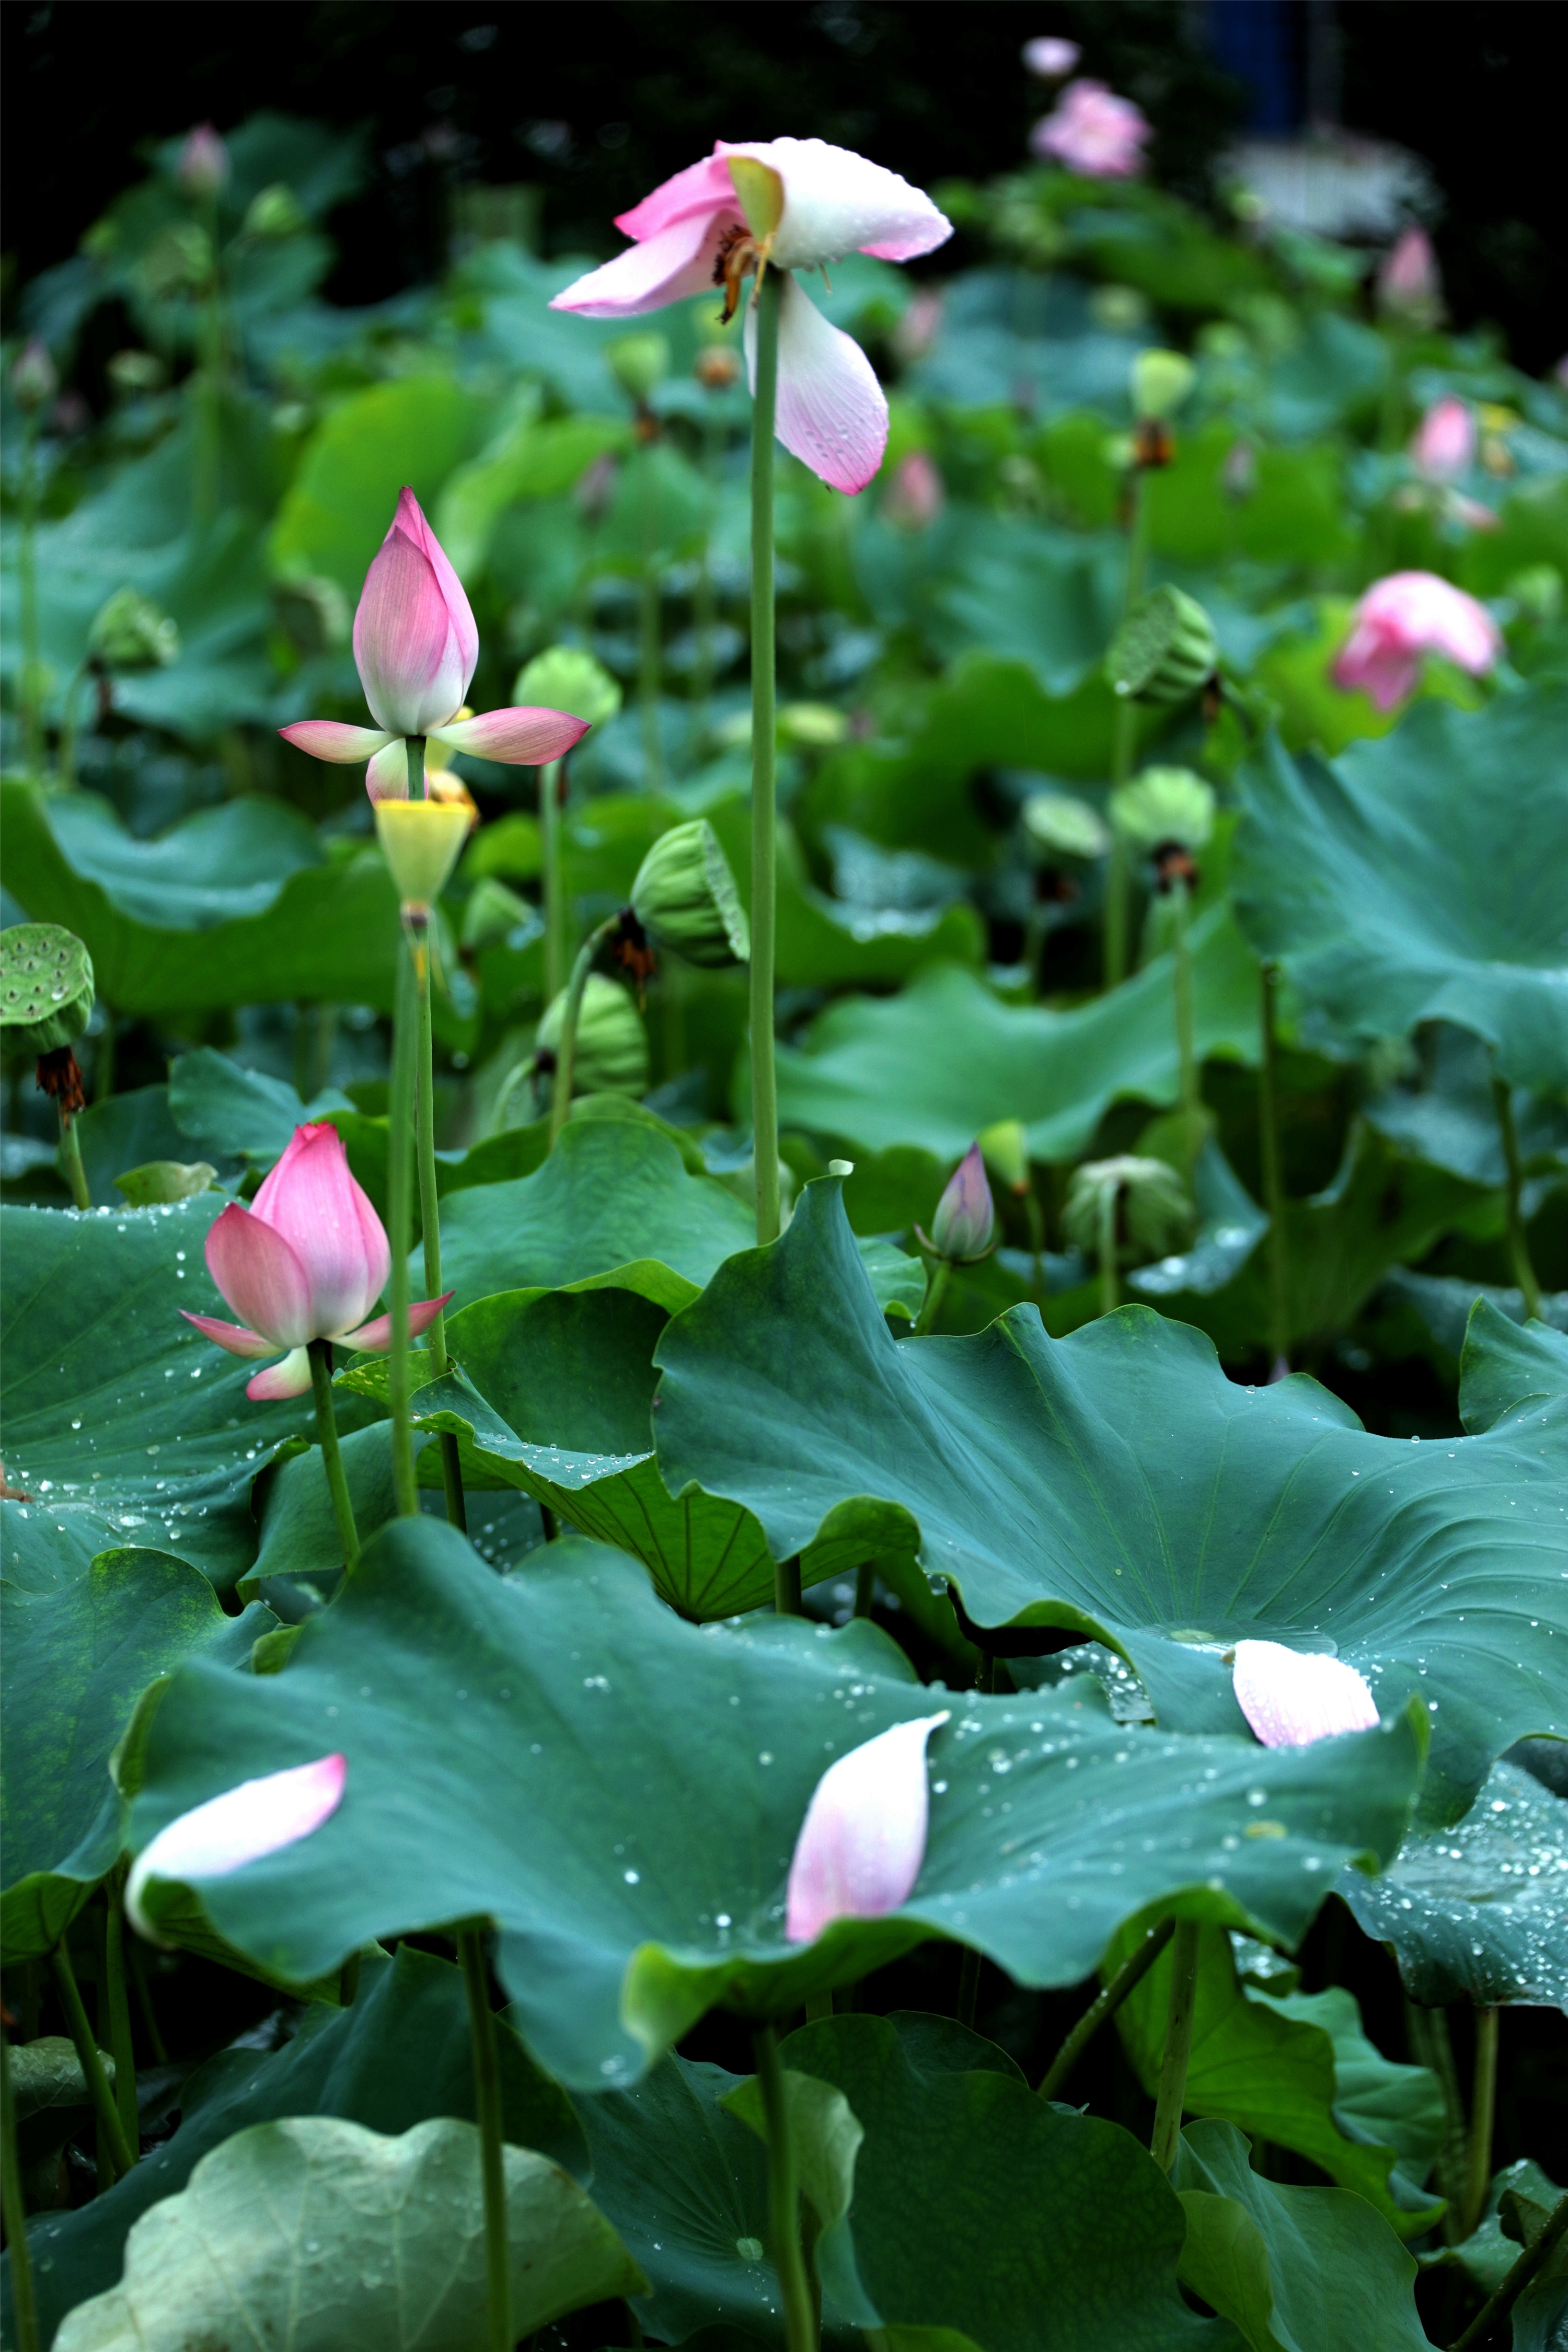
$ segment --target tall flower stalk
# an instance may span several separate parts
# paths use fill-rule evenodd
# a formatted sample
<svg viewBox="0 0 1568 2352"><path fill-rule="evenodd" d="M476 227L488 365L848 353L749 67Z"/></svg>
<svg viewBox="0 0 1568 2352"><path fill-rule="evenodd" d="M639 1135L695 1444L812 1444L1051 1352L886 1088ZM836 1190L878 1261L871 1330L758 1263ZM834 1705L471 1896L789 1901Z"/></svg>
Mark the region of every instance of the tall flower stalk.
<svg viewBox="0 0 1568 2352"><path fill-rule="evenodd" d="M778 269L765 265L760 273L756 299L755 372L752 466L752 778L750 1030L757 1239L760 1244L777 1239L781 1227L774 1024L774 979L776 929L776 685L773 491L779 317L784 281Z"/></svg>

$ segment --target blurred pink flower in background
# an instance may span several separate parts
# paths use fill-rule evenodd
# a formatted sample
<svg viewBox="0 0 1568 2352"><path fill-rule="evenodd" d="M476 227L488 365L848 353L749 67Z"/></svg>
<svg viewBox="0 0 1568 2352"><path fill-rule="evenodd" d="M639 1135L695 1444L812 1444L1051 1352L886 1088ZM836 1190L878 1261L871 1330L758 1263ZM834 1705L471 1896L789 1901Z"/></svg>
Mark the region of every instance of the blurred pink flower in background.
<svg viewBox="0 0 1568 2352"><path fill-rule="evenodd" d="M133 1864L125 1892L126 1911L138 1933L154 1942L161 1940L142 1909L140 1898L148 1880L154 1877L186 1884L224 1875L308 1837L337 1810L348 1773L345 1756L336 1752L309 1763L247 1780L177 1817L156 1833Z"/></svg>
<svg viewBox="0 0 1568 2352"><path fill-rule="evenodd" d="M797 1840L788 1880L785 1935L791 1942L810 1942L838 1917L880 1917L906 1901L919 1876L926 1845L929 1814L926 1748L931 1731L950 1719L950 1709L898 1724L839 1758L819 1780Z"/></svg>
<svg viewBox="0 0 1568 2352"><path fill-rule="evenodd" d="M1477 428L1469 404L1454 395L1445 395L1434 403L1426 411L1410 445L1410 456L1416 469L1427 481L1450 482L1469 470L1476 456Z"/></svg>
<svg viewBox="0 0 1568 2352"><path fill-rule="evenodd" d="M922 289L912 296L893 332L893 347L900 361L909 363L923 358L934 346L941 329L943 308L942 294L934 289Z"/></svg>
<svg viewBox="0 0 1568 2352"><path fill-rule="evenodd" d="M909 452L893 470L881 505L886 519L908 530L923 530L935 520L946 501L942 476L928 454L921 449Z"/></svg>
<svg viewBox="0 0 1568 2352"><path fill-rule="evenodd" d="M1404 231L1385 257L1377 273L1376 292L1379 305L1385 312L1418 324L1435 321L1441 310L1442 289L1440 273L1432 244L1425 231L1413 226Z"/></svg>
<svg viewBox="0 0 1568 2352"><path fill-rule="evenodd" d="M215 195L226 185L230 173L230 161L226 143L209 121L192 130L184 142L177 167L179 180L188 193L200 196Z"/></svg>
<svg viewBox="0 0 1568 2352"><path fill-rule="evenodd" d="M1427 652L1442 655L1472 675L1482 675L1495 666L1503 646L1500 633L1491 615L1475 598L1436 575L1420 571L1388 575L1367 591L1354 610L1351 633L1333 667L1333 681L1343 689L1364 691L1380 710L1391 710L1413 691L1418 680L1421 656Z"/></svg>
<svg viewBox="0 0 1568 2352"><path fill-rule="evenodd" d="M1285 1645L1268 1640L1240 1640L1236 1645L1233 1681L1237 1700L1258 1740L1268 1747L1300 1746L1324 1738L1377 1727L1380 1714L1369 1685L1360 1673L1339 1658L1321 1653L1296 1653Z"/></svg>
<svg viewBox="0 0 1568 2352"><path fill-rule="evenodd" d="M1043 79L1058 79L1072 72L1079 61L1081 52L1079 44L1061 37L1040 37L1026 42L1022 53L1023 62L1029 72Z"/></svg>
<svg viewBox="0 0 1568 2352"><path fill-rule="evenodd" d="M1034 154L1059 162L1072 171L1089 178L1136 177L1144 168L1143 145L1152 135L1152 127L1138 107L1095 80L1082 79L1068 84L1051 114L1036 125L1028 142Z"/></svg>

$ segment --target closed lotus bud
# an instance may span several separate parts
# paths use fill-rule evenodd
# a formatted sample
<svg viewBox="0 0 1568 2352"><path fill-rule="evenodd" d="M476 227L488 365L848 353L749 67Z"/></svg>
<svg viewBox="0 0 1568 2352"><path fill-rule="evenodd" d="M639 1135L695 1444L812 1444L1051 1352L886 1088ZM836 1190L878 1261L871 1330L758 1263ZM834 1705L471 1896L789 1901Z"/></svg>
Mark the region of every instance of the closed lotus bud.
<svg viewBox="0 0 1568 2352"><path fill-rule="evenodd" d="M426 914L452 873L471 825L469 807L429 798L418 801L388 798L374 804L377 834L404 908L416 916Z"/></svg>
<svg viewBox="0 0 1568 2352"><path fill-rule="evenodd" d="M991 1249L995 1214L978 1141L971 1147L942 1194L933 1219L929 1245L935 1255L952 1264L973 1263L985 1256Z"/></svg>
<svg viewBox="0 0 1568 2352"><path fill-rule="evenodd" d="M40 337L34 336L27 341L13 366L11 379L13 393L19 405L26 411L32 412L43 407L55 396L58 387L58 373L47 348Z"/></svg>
<svg viewBox="0 0 1568 2352"><path fill-rule="evenodd" d="M1067 856L1089 862L1105 855L1110 845L1110 833L1103 820L1092 806L1073 795L1053 791L1044 791L1030 794L1021 812L1023 826L1031 846L1049 856Z"/></svg>
<svg viewBox="0 0 1568 2352"><path fill-rule="evenodd" d="M574 1091L578 1094L614 1093L640 1097L647 1088L649 1066L647 1041L643 1023L628 992L607 976L592 971L587 978L576 1035L574 1066ZM535 1035L538 1056L554 1056L560 1045L565 997L564 990L550 1004Z"/></svg>
<svg viewBox="0 0 1568 2352"><path fill-rule="evenodd" d="M1213 625L1200 603L1167 583L1147 593L1120 627L1106 656L1106 673L1117 696L1153 703L1180 703L1200 690L1215 674L1218 650Z"/></svg>
<svg viewBox="0 0 1568 2352"><path fill-rule="evenodd" d="M465 909L458 940L462 951L472 952L538 921L531 904L494 876L484 876L474 887Z"/></svg>
<svg viewBox="0 0 1568 2352"><path fill-rule="evenodd" d="M308 218L292 189L284 183L276 183L261 190L247 207L243 223L244 233L259 239L280 239L299 233L309 226Z"/></svg>
<svg viewBox="0 0 1568 2352"><path fill-rule="evenodd" d="M976 1141L987 1168L1016 1194L1026 1194L1030 1189L1029 1160L1026 1130L1022 1123L1015 1119L998 1121L982 1131Z"/></svg>
<svg viewBox="0 0 1568 2352"><path fill-rule="evenodd" d="M605 357L618 384L640 407L646 404L655 388L668 374L669 345L666 336L654 331L622 336L605 347Z"/></svg>
<svg viewBox="0 0 1568 2352"><path fill-rule="evenodd" d="M909 452L893 470L881 507L885 518L899 527L910 530L925 530L937 519L945 501L945 489L941 473L927 453L919 449Z"/></svg>
<svg viewBox="0 0 1568 2352"><path fill-rule="evenodd" d="M632 911L656 947L674 952L687 962L709 969L750 961L750 929L724 852L707 820L695 820L671 828L656 842L642 863L631 892Z"/></svg>
<svg viewBox="0 0 1568 2352"><path fill-rule="evenodd" d="M1299 1653L1273 1641L1247 1639L1236 1643L1232 1680L1237 1703L1258 1741L1270 1748L1302 1746L1324 1738L1375 1727L1380 1720L1376 1703L1366 1679L1345 1661L1323 1653Z"/></svg>
<svg viewBox="0 0 1568 2352"><path fill-rule="evenodd" d="M1169 418L1180 407L1191 390L1195 372L1191 361L1182 354L1168 350L1152 349L1141 352L1132 362L1130 389L1134 414L1141 419L1162 420Z"/></svg>
<svg viewBox="0 0 1568 2352"><path fill-rule="evenodd" d="M89 651L96 665L110 670L135 670L171 665L179 656L181 640L177 625L159 606L133 588L124 586L110 597L95 617L89 634Z"/></svg>
<svg viewBox="0 0 1568 2352"><path fill-rule="evenodd" d="M177 168L181 184L190 194L204 197L215 196L227 183L231 163L226 144L210 123L205 123L191 131L183 146Z"/></svg>
<svg viewBox="0 0 1568 2352"><path fill-rule="evenodd" d="M1114 793L1110 803L1115 829L1145 856L1173 843L1192 854L1205 848L1212 835L1215 806L1215 793L1203 779L1183 767L1151 767Z"/></svg>
<svg viewBox="0 0 1568 2352"><path fill-rule="evenodd" d="M519 673L512 690L517 702L563 711L593 726L601 726L622 708L622 688L591 653L565 646L552 647L531 659Z"/></svg>
<svg viewBox="0 0 1568 2352"><path fill-rule="evenodd" d="M83 942L63 927L47 923L23 923L0 932L0 1034L5 1052L37 1057L72 1045L86 1031L94 1003L94 976L91 960Z"/></svg>
<svg viewBox="0 0 1568 2352"><path fill-rule="evenodd" d="M1140 1257L1163 1256L1190 1238L1194 1223L1194 1209L1176 1171L1162 1160L1122 1154L1108 1160L1082 1164L1074 1173L1063 1211L1063 1227L1069 1243L1085 1255L1093 1256L1100 1247L1103 1210L1108 1195L1116 1202L1118 1229Z"/></svg>
<svg viewBox="0 0 1568 2352"><path fill-rule="evenodd" d="M1378 306L1386 316L1415 327L1433 326L1443 313L1441 278L1436 258L1429 238L1422 229L1412 226L1404 231L1381 264L1375 283Z"/></svg>

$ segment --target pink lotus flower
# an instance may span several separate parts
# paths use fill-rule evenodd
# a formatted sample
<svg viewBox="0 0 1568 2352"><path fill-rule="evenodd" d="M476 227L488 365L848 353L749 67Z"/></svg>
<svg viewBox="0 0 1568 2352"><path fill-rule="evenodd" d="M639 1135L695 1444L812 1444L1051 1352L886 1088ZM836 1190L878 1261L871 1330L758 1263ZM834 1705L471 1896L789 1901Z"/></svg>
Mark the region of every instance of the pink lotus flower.
<svg viewBox="0 0 1568 2352"><path fill-rule="evenodd" d="M1259 1742L1269 1748L1301 1746L1327 1737L1375 1727L1380 1718L1369 1685L1354 1668L1331 1654L1295 1652L1285 1645L1268 1640L1242 1640L1236 1644L1233 1677L1236 1698Z"/></svg>
<svg viewBox="0 0 1568 2352"><path fill-rule="evenodd" d="M1375 281L1378 304L1384 312L1416 324L1434 322L1441 310L1441 278L1433 247L1426 232L1413 226L1403 232L1382 263Z"/></svg>
<svg viewBox="0 0 1568 2352"><path fill-rule="evenodd" d="M933 1219L930 1239L916 1226L916 1233L936 1256L953 1264L972 1263L987 1255L992 1244L994 1213L980 1143L973 1144L942 1193Z"/></svg>
<svg viewBox="0 0 1568 2352"><path fill-rule="evenodd" d="M1449 483L1468 471L1475 459L1478 432L1469 404L1455 395L1444 395L1427 409L1411 443L1410 455L1416 471L1430 482Z"/></svg>
<svg viewBox="0 0 1568 2352"><path fill-rule="evenodd" d="M312 1385L306 1343L319 1338L365 1352L384 1353L391 1345L390 1315L365 1320L386 1282L392 1258L385 1231L372 1203L349 1170L344 1146L335 1129L326 1123L300 1125L247 1210L237 1203L226 1206L206 1234L205 1258L213 1281L245 1324L180 1310L209 1340L241 1358L259 1359L287 1349L282 1360L250 1380L246 1393L257 1402L303 1394ZM424 1331L453 1294L413 1304L409 1311L411 1334Z"/></svg>
<svg viewBox="0 0 1568 2352"><path fill-rule="evenodd" d="M1099 81L1081 79L1068 84L1051 114L1037 124L1030 137L1030 150L1038 156L1057 160L1072 172L1091 178L1136 177L1144 168L1142 147L1152 134L1152 126L1136 105L1117 96Z"/></svg>
<svg viewBox="0 0 1568 2352"><path fill-rule="evenodd" d="M224 1875L308 1836L335 1811L342 1799L347 1772L346 1758L337 1752L308 1764L247 1780L176 1818L154 1836L134 1862L125 1890L126 1911L138 1933L153 1942L159 1938L141 1906L141 1895L151 1877L189 1884Z"/></svg>
<svg viewBox="0 0 1568 2352"><path fill-rule="evenodd" d="M900 1723L846 1754L831 1766L816 1785L795 1847L788 1880L785 1935L791 1942L810 1942L837 1917L880 1917L902 1905L916 1884L924 1855L930 1811L925 1754L931 1732L950 1719L949 1709Z"/></svg>
<svg viewBox="0 0 1568 2352"><path fill-rule="evenodd" d="M319 761L344 764L368 761L366 782L371 800L408 798L406 738L422 736L455 750L507 764L542 765L569 751L587 730L584 721L554 709L524 706L459 719L479 652L477 626L463 587L409 488L403 488L392 526L367 573L353 626L353 654L375 730L326 720L302 720L279 730L283 738Z"/></svg>
<svg viewBox="0 0 1568 2352"><path fill-rule="evenodd" d="M881 507L886 519L903 528L915 530L927 529L941 513L946 497L942 475L927 453L917 449L909 453L893 470Z"/></svg>
<svg viewBox="0 0 1568 2352"><path fill-rule="evenodd" d="M1043 79L1058 79L1072 72L1081 55L1079 44L1061 37L1040 37L1026 42L1022 52L1023 62L1030 73Z"/></svg>
<svg viewBox="0 0 1568 2352"><path fill-rule="evenodd" d="M791 273L823 267L853 249L900 262L931 252L952 234L951 225L921 190L855 153L816 139L716 143L714 153L663 184L616 222L635 245L557 295L551 307L609 320L640 314L724 284L729 317L738 304L742 277L771 263L784 274L779 335L777 438L831 486L853 494L865 487L879 467L889 429L887 404L874 372L859 346L825 320ZM747 364L755 388L754 310L746 320Z"/></svg>
<svg viewBox="0 0 1568 2352"><path fill-rule="evenodd" d="M1438 576L1421 571L1389 574L1365 593L1353 611L1352 632L1331 671L1335 683L1345 690L1363 690L1381 711L1392 709L1415 688L1422 654L1431 651L1444 656L1472 675L1481 676L1494 666L1501 652L1501 635L1492 617L1476 599Z"/></svg>

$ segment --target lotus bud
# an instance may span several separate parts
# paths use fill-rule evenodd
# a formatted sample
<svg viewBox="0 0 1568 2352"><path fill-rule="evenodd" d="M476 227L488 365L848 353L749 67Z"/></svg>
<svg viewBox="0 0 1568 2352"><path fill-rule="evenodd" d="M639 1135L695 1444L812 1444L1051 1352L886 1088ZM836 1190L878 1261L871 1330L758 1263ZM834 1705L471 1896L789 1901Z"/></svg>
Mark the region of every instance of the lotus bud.
<svg viewBox="0 0 1568 2352"><path fill-rule="evenodd" d="M1120 627L1106 656L1106 673L1118 697L1169 705L1184 701L1200 690L1214 676L1219 653L1213 625L1203 606L1184 592L1166 583L1147 593Z"/></svg>
<svg viewBox="0 0 1568 2352"><path fill-rule="evenodd" d="M537 921L535 911L527 901L495 876L483 876L475 887L465 909L459 937L460 949L467 955Z"/></svg>
<svg viewBox="0 0 1568 2352"><path fill-rule="evenodd" d="M90 957L83 942L66 929L50 923L22 923L0 932L0 1032L5 1051L36 1058L70 1046L87 1029L94 1004L94 973Z"/></svg>
<svg viewBox="0 0 1568 2352"><path fill-rule="evenodd" d="M131 1207L171 1204L200 1194L216 1182L216 1171L209 1162L182 1163L172 1160L154 1160L121 1172L112 1180Z"/></svg>
<svg viewBox="0 0 1568 2352"><path fill-rule="evenodd" d="M1188 769L1161 766L1149 768L1111 795L1110 809L1115 828L1136 849L1148 856L1171 844L1192 855L1205 847L1212 835L1216 799L1211 787Z"/></svg>
<svg viewBox="0 0 1568 2352"><path fill-rule="evenodd" d="M750 961L750 929L726 856L710 824L700 819L671 828L656 842L643 861L630 893L634 916L656 946L672 951L687 962L704 968L719 968Z"/></svg>
<svg viewBox="0 0 1568 2352"><path fill-rule="evenodd" d="M1026 1194L1030 1189L1030 1168L1026 1129L1020 1121L1010 1119L997 1122L981 1131L976 1143L988 1169L1016 1195Z"/></svg>
<svg viewBox="0 0 1568 2352"><path fill-rule="evenodd" d="M453 871L471 825L468 807L428 798L422 800L383 799L374 803L377 835L405 911L417 919L426 915Z"/></svg>
<svg viewBox="0 0 1568 2352"><path fill-rule="evenodd" d="M950 1709L895 1725L841 1757L825 1772L815 1790L795 1846L788 1879L785 1937L793 1943L811 1942L838 1917L882 1917L904 1904L919 1878L928 1835L929 1806L926 1748L932 1731L951 1719Z"/></svg>
<svg viewBox="0 0 1568 2352"><path fill-rule="evenodd" d="M243 224L244 233L260 239L280 239L299 233L309 226L308 218L292 189L283 183L277 183L262 189L252 201L246 213Z"/></svg>
<svg viewBox="0 0 1568 2352"><path fill-rule="evenodd" d="M1142 420L1164 420L1173 415L1187 397L1194 379L1194 366L1184 354L1163 349L1151 349L1141 352L1132 362L1130 388L1134 415Z"/></svg>
<svg viewBox="0 0 1568 2352"><path fill-rule="evenodd" d="M1363 1675L1341 1658L1320 1653L1298 1653L1274 1641L1246 1639L1236 1643L1232 1681L1237 1703L1259 1742L1269 1748L1304 1746L1324 1738L1375 1727L1380 1720L1375 1698Z"/></svg>
<svg viewBox="0 0 1568 2352"><path fill-rule="evenodd" d="M45 406L55 395L58 387L58 373L47 348L40 337L34 336L27 341L13 366L11 379L13 394L24 411L33 412Z"/></svg>
<svg viewBox="0 0 1568 2352"><path fill-rule="evenodd" d="M602 725L620 710L623 697L620 686L590 652L559 645L533 657L519 673L512 690L517 701L564 711L594 727Z"/></svg>
<svg viewBox="0 0 1568 2352"><path fill-rule="evenodd" d="M1468 472L1475 461L1478 437L1475 418L1468 404L1455 395L1445 395L1430 404L1410 445L1410 456L1415 471L1433 483L1450 483Z"/></svg>
<svg viewBox="0 0 1568 2352"><path fill-rule="evenodd" d="M936 344L941 330L943 312L942 296L934 289L924 287L913 293L893 332L892 342L896 355L907 366L927 356Z"/></svg>
<svg viewBox="0 0 1568 2352"><path fill-rule="evenodd" d="M1072 794L1044 790L1030 795L1021 810L1023 827L1031 845L1047 856L1068 856L1088 862L1104 856L1110 847L1110 833L1096 809Z"/></svg>
<svg viewBox="0 0 1568 2352"><path fill-rule="evenodd" d="M932 1222L931 1236L920 1235L935 1255L950 1264L973 1263L987 1255L992 1245L994 1213L979 1142L970 1148L942 1194Z"/></svg>
<svg viewBox="0 0 1568 2352"><path fill-rule="evenodd" d="M97 666L109 670L133 670L169 666L179 656L181 638L177 625L157 604L129 585L113 593L93 620L89 635L89 654Z"/></svg>
<svg viewBox="0 0 1568 2352"><path fill-rule="evenodd" d="M158 1940L153 1924L142 1904L149 1881L159 1879L190 1885L222 1876L300 1841L320 1827L339 1808L346 1779L347 1761L341 1753L248 1780L174 1819L154 1836L133 1863L125 1891L126 1911L136 1931L148 1940Z"/></svg>
<svg viewBox="0 0 1568 2352"><path fill-rule="evenodd" d="M605 347L605 358L617 383L640 409L646 405L652 393L668 373L670 352L667 337L656 331L642 331L620 337Z"/></svg>
<svg viewBox="0 0 1568 2352"><path fill-rule="evenodd" d="M1376 295L1379 308L1388 316L1415 328L1434 325L1442 313L1441 278L1432 244L1424 231L1413 226L1403 232L1384 259L1376 277Z"/></svg>
<svg viewBox="0 0 1568 2352"><path fill-rule="evenodd" d="M606 975L589 973L577 1027L574 1067L574 1090L577 1094L613 1093L640 1097L647 1089L648 1079L648 1046L643 1023L627 992ZM566 992L563 991L549 1005L536 1033L536 1066L552 1066L561 1041Z"/></svg>
<svg viewBox="0 0 1568 2352"><path fill-rule="evenodd" d="M1086 1256L1093 1256L1100 1248L1102 1211L1108 1192L1116 1198L1119 1228L1139 1256L1162 1257L1189 1239L1194 1226L1194 1209L1175 1171L1162 1160L1122 1154L1108 1160L1083 1164L1074 1171L1063 1212L1063 1227L1069 1243Z"/></svg>
<svg viewBox="0 0 1568 2352"><path fill-rule="evenodd" d="M909 452L894 468L881 508L886 520L903 529L918 531L928 528L939 516L946 499L942 474L927 453L919 449Z"/></svg>
<svg viewBox="0 0 1568 2352"><path fill-rule="evenodd" d="M210 123L203 123L189 133L181 151L177 170L179 180L189 194L205 198L215 196L227 183L231 163L226 143Z"/></svg>

